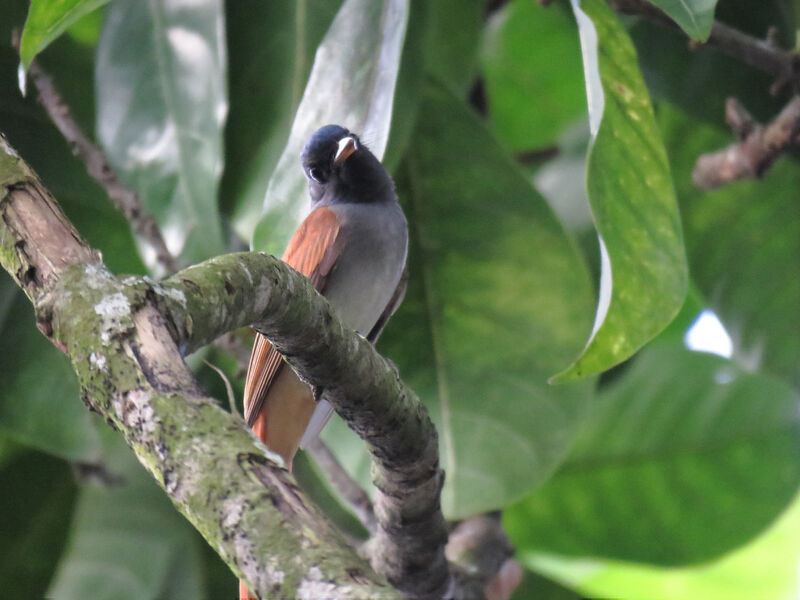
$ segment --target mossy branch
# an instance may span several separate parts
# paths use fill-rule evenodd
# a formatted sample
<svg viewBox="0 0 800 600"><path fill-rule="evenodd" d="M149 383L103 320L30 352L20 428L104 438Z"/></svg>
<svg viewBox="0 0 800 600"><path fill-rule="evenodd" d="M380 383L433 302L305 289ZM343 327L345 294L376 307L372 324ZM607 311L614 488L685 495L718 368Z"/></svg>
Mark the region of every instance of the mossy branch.
<svg viewBox="0 0 800 600"><path fill-rule="evenodd" d="M262 597L303 593L312 597L392 597L398 594L358 558L297 487L292 477L236 417L222 410L200 390L181 357L238 326L256 323L303 377L321 388L339 413L366 440L375 461L377 534L371 543L372 566L410 597L442 597L450 581L443 550L447 535L438 502L444 475L439 467L436 432L422 404L402 382L396 371L367 341L342 326L328 304L303 277L275 258L258 252L226 255L185 270L160 283L139 277L116 278L105 269L98 254L83 241L34 174L5 141L0 138L0 262L34 302L39 329L70 358L79 379L84 401L118 430L181 511L252 590Z"/></svg>

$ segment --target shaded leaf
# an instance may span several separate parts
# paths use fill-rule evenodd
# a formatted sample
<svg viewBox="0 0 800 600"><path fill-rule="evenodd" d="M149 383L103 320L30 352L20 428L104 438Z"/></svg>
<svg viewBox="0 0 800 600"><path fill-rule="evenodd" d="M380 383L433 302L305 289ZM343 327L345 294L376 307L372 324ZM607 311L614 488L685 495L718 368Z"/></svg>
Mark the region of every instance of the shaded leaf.
<svg viewBox="0 0 800 600"><path fill-rule="evenodd" d="M114 2L109 8L97 50L96 78L97 96L97 134L110 159L139 194L140 201L155 215L170 250L188 262L195 262L222 252L225 247L217 207L217 188L222 169L222 130L227 112L224 20L222 0L198 0L189 4L171 0L133 1Z"/></svg>
<svg viewBox="0 0 800 600"><path fill-rule="evenodd" d="M72 25L87 14L108 3L109 0L32 0L21 38L20 50L21 66L26 70L36 55L42 51Z"/></svg>
<svg viewBox="0 0 800 600"><path fill-rule="evenodd" d="M54 568L63 549L68 530L76 492L76 487L71 470L65 462L34 452L22 451L0 468L0 489L4 490L0 497L0 587L7 598L43 598Z"/></svg>
<svg viewBox="0 0 800 600"><path fill-rule="evenodd" d="M589 153L587 171L588 196L601 242L602 269L599 304L592 335L584 351L574 364L553 379L563 381L603 371L626 359L651 339L671 321L683 303L687 287L687 271L680 224L666 153L660 139L647 92L638 69L635 51L626 32L610 8L601 0L584 0L580 7L572 0L580 30L589 102L590 124L593 140Z"/></svg>
<svg viewBox="0 0 800 600"><path fill-rule="evenodd" d="M709 37L714 17L714 11L718 0L648 0L654 5L661 9L668 15L693 39L704 43Z"/></svg>
<svg viewBox="0 0 800 600"><path fill-rule="evenodd" d="M137 461L132 452L115 433L109 432L105 437L104 456L112 473L122 479L122 483L107 487L87 485L82 488L71 528L69 545L62 557L47 596L66 600L83 598L123 600L143 600L159 598L203 598L201 559L196 537L191 527L177 512L163 492Z"/></svg>
<svg viewBox="0 0 800 600"><path fill-rule="evenodd" d="M797 590L797 566L800 559L800 542L796 533L800 527L800 499L796 498L794 503L770 529L746 546L712 562L692 567L666 568L640 564L596 559L571 558L539 554L523 554L520 559L530 567L580 591L588 597L599 598L611 597L626 600L641 600L644 589L649 600L674 600L678 598L712 600L751 600L755 598L786 599L795 597Z"/></svg>
<svg viewBox="0 0 800 600"><path fill-rule="evenodd" d="M550 210L475 115L465 105L440 86L427 85L414 134L415 145L398 174L397 185L410 225L410 282L405 301L382 337L380 349L397 362L401 375L427 406L439 432L441 461L447 477L441 503L447 517L457 518L501 507L546 479L563 459L583 418L592 389L591 381L555 388L546 384L546 376L576 350L588 330L591 301L590 282L583 261ZM339 427L324 434L340 457L363 480L369 480L361 444L345 442Z"/></svg>
<svg viewBox="0 0 800 600"><path fill-rule="evenodd" d="M525 0L516 0L492 17L483 40L481 51L481 63L485 78L490 120L499 138L515 151L529 151L553 144L565 126L586 112L585 92L581 71L580 45L575 35L574 18L558 4L546 7Z"/></svg>
<svg viewBox="0 0 800 600"><path fill-rule="evenodd" d="M439 0L429 3L430 30L425 47L425 72L448 87L459 96L463 96L478 74L478 56L484 25L484 15L487 3L482 0Z"/></svg>
<svg viewBox="0 0 800 600"><path fill-rule="evenodd" d="M690 352L679 343L658 343L643 350L626 372L598 394L593 413L565 465L545 486L505 513L505 527L521 552L608 557L670 565L707 560L746 542L775 519L795 494L800 478L800 426L797 408L799 397L789 386L768 376L745 373L728 360L713 355Z"/></svg>
<svg viewBox="0 0 800 600"><path fill-rule="evenodd" d="M797 192L800 187L800 173L796 160L783 158L762 180L739 182L714 191L699 190L691 181L691 172L699 154L723 148L731 142L729 133L718 131L687 117L669 105L661 105L659 119L675 170L676 184L681 202L691 267L698 285L725 324L734 342L734 359L750 368L760 368L782 376L794 384L800 383L800 290L800 279L797 275L800 262L800 205Z"/></svg>
<svg viewBox="0 0 800 600"><path fill-rule="evenodd" d="M269 180L287 140L293 115L297 108L314 59L314 53L341 4L341 0L307 0L303 2L265 2L261 0L238 0L225 3L228 40L230 83L230 111L225 133L226 164L221 187L221 199L225 210L231 213L233 226L242 239L249 241L261 214Z"/></svg>
<svg viewBox="0 0 800 600"><path fill-rule="evenodd" d="M388 140L395 86L408 16L408 0L346 0L342 6L317 51L311 73L295 118L288 141L270 181L264 205L263 215L255 231L252 246L257 249L280 255L308 207L306 180L299 163L300 151L311 134L320 126L331 123L342 125L358 134L377 157L382 158Z"/></svg>
<svg viewBox="0 0 800 600"><path fill-rule="evenodd" d="M90 414L80 400L77 381L68 359L47 341L35 328L35 318L29 300L4 272L0 278L0 367L0 379L3 383L0 393L0 431L17 441L54 455L73 460L96 461L100 454L100 443Z"/></svg>

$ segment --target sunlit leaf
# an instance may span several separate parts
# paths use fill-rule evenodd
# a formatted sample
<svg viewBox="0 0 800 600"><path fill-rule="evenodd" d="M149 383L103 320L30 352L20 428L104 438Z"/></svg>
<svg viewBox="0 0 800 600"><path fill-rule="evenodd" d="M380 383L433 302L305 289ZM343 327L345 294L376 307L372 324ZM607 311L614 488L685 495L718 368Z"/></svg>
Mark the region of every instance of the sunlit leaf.
<svg viewBox="0 0 800 600"><path fill-rule="evenodd" d="M27 69L33 59L53 41L80 18L106 4L110 0L32 0L21 38L20 56L23 69Z"/></svg>
<svg viewBox="0 0 800 600"><path fill-rule="evenodd" d="M590 123L593 139L589 153L587 171L588 196L601 242L602 270L599 301L593 333L584 351L574 364L553 379L563 381L603 371L625 360L651 339L671 321L683 303L687 287L687 270L679 217L667 158L637 64L635 51L626 32L610 8L601 0L583 0L580 6L572 0L580 30L589 102Z"/></svg>
<svg viewBox="0 0 800 600"><path fill-rule="evenodd" d="M97 97L97 134L111 160L138 192L140 200L155 216L164 233L168 247L185 261L194 262L220 253L225 249L217 205L217 189L222 170L222 131L227 111L224 18L222 0L198 0L187 4L176 0L117 1L109 7L97 51L96 77Z"/></svg>
<svg viewBox="0 0 800 600"><path fill-rule="evenodd" d="M591 381L554 388L546 383L547 375L579 347L589 328L591 288L585 265L543 199L536 193L475 114L442 87L430 85L426 87L414 135L414 148L397 174L398 191L410 222L410 284L404 303L387 328L379 348L396 362L405 381L417 392L430 411L439 433L441 460L447 476L441 503L447 517L454 518L498 508L545 480L563 459L583 418L592 389ZM333 449L364 480L368 480L361 445L344 443L338 428L325 433Z"/></svg>
<svg viewBox="0 0 800 600"><path fill-rule="evenodd" d="M495 15L490 22L483 40L481 58L485 80L490 120L499 138L512 149L518 151L531 151L554 144L565 126L586 113L585 93L581 71L580 45L575 34L575 23L569 12L556 4L545 7L526 0L515 0Z"/></svg>
<svg viewBox="0 0 800 600"><path fill-rule="evenodd" d="M797 595L797 566L800 561L800 541L796 533L800 527L800 498L796 498L793 504L774 525L751 543L713 562L685 568L669 568L607 560L572 558L550 555L522 553L519 558L528 566L582 592L586 597L601 598L609 597L624 600L641 600L645 589L648 600L696 599L717 600L790 599Z"/></svg>
<svg viewBox="0 0 800 600"><path fill-rule="evenodd" d="M269 180L288 138L292 117L299 104L314 58L314 53L341 4L341 0L308 0L297 2L250 0L236 0L225 4L228 38L230 82L230 112L225 134L226 164L221 187L221 198L225 209L232 214L232 224L242 239L249 241L261 214Z"/></svg>
<svg viewBox="0 0 800 600"><path fill-rule="evenodd" d="M377 157L382 157L388 140L395 86L408 16L408 0L346 0L342 6L317 51L311 73L295 118L288 141L270 181L264 205L264 211L253 238L253 248L280 254L308 207L305 177L299 165L299 153L310 135L320 126L331 123L339 124L359 134Z"/></svg>
<svg viewBox="0 0 800 600"><path fill-rule="evenodd" d="M689 351L676 342L650 346L634 359L633 365L599 393L592 414L567 462L547 484L505 513L505 525L517 548L524 553L562 554L585 557L604 557L671 565L707 560L744 543L763 529L788 505L800 482L800 415L797 410L799 396L786 384L769 376L745 373L732 362L717 356Z"/></svg>
<svg viewBox="0 0 800 600"><path fill-rule="evenodd" d="M654 5L661 9L675 21L689 36L698 41L705 42L710 34L717 0L648 0Z"/></svg>

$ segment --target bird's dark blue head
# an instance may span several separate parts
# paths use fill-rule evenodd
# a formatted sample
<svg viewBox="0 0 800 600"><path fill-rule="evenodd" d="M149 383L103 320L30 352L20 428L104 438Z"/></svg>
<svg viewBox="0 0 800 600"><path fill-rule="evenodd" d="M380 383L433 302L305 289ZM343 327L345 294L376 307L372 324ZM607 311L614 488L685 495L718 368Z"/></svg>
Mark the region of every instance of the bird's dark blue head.
<svg viewBox="0 0 800 600"><path fill-rule="evenodd" d="M311 199L313 204L358 203L368 203L386 201L396 201L392 179L378 160L360 140L356 135L337 125L326 125L315 132L305 145L301 153L301 161L304 172L308 180Z"/></svg>

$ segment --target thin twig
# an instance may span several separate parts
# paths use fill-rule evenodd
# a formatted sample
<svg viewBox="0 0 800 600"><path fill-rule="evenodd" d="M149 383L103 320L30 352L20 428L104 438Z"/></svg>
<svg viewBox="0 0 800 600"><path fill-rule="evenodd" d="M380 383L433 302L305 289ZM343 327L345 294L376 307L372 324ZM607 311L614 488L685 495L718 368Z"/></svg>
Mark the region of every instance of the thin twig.
<svg viewBox="0 0 800 600"><path fill-rule="evenodd" d="M328 480L340 496L350 507L353 512L371 535L375 533L376 527L376 520L371 501L363 489L350 476L344 469L332 451L321 440L317 439L306 448L311 455L326 475Z"/></svg>
<svg viewBox="0 0 800 600"><path fill-rule="evenodd" d="M90 176L102 186L114 205L127 219L138 236L152 248L157 262L166 273L171 274L177 272L180 267L176 259L169 251L155 219L140 203L136 192L124 185L102 150L90 140L72 116L71 111L64 101L53 80L34 60L28 68L28 72L38 92L38 101L69 144L72 151L84 164ZM12 35L12 45L19 50L19 32L15 31Z"/></svg>
<svg viewBox="0 0 800 600"><path fill-rule="evenodd" d="M712 46L724 53L750 66L773 76L777 82L771 91L775 93L790 83L796 90L800 85L800 54L782 49L776 46L773 39L761 40L715 20L708 40L704 43L693 43L693 46ZM662 11L644 0L607 0L611 7L622 13L644 17L655 22L677 28L677 24Z"/></svg>
<svg viewBox="0 0 800 600"><path fill-rule="evenodd" d="M800 143L800 96L794 96L774 120L765 126L754 121L737 100L729 99L726 106L727 119L732 128L741 140L720 151L703 155L698 158L693 174L693 179L696 185L708 189L718 187L739 179L761 177L780 156Z"/></svg>

